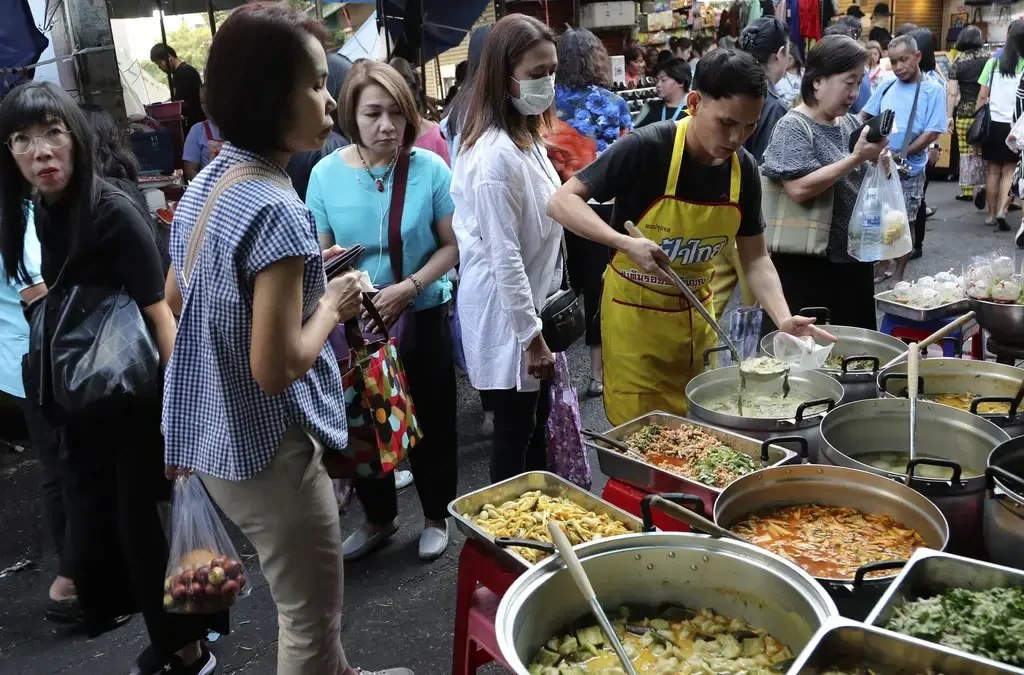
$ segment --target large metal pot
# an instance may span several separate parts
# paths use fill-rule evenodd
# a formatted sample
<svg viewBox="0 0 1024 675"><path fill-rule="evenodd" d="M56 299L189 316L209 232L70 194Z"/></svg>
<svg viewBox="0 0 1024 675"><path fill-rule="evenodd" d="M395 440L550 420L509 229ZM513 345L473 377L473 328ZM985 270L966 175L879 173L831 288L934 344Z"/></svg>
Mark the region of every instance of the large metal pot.
<svg viewBox="0 0 1024 675"><path fill-rule="evenodd" d="M991 562L1018 569L1024 570L1024 486L1024 437L1017 437L1004 442L995 448L988 458L986 474L989 479L989 489L985 503L984 526L984 537Z"/></svg>
<svg viewBox="0 0 1024 675"><path fill-rule="evenodd" d="M790 374L789 381L793 393L809 399L806 403L802 404L792 418L755 418L713 411L702 404L723 396L739 394L739 366L730 366L706 371L692 379L685 388L689 417L748 436L763 440L783 435L796 435L807 439L810 450L810 462L816 463L819 438L818 426L824 414L845 400L843 387L838 381L820 372L812 371Z"/></svg>
<svg viewBox="0 0 1024 675"><path fill-rule="evenodd" d="M921 401L917 407L917 448L932 459L918 458L911 464L911 475L922 464L949 468L952 472L949 481L912 476L910 486L933 502L943 513L949 525L951 551L967 555L977 555L983 552L982 528L985 493L984 465L992 449L1008 438L1004 431L978 416L947 406ZM825 416L821 424L821 443L819 456L822 463L868 471L899 482L906 482L906 475L877 468L861 461L867 455L879 452L900 452L909 454L909 400L892 398L856 402L838 407Z"/></svg>
<svg viewBox="0 0 1024 675"><path fill-rule="evenodd" d="M921 360L919 364L919 395L938 394L963 394L969 392L977 396L972 406L972 413L979 403L1004 403L1010 406L1009 414L978 413L979 415L1001 427L1012 437L1024 435L1024 410L1014 398L1024 378L1024 369L988 361L979 361L950 358L930 358ZM878 375L877 384L879 398L907 397L907 364L904 362L882 370Z"/></svg>
<svg viewBox="0 0 1024 675"><path fill-rule="evenodd" d="M655 533L617 536L575 547L602 606L613 609L624 604L657 607L667 602L694 608L708 607L721 614L742 618L753 626L764 628L796 654L806 645L819 626L837 612L836 606L820 586L798 567L753 545L688 533ZM542 645L552 637L562 634L581 617L591 617L587 602L580 594L559 556L553 556L523 573L502 598L495 620L496 638L504 660L517 675L528 675L527 667Z"/></svg>
<svg viewBox="0 0 1024 675"><path fill-rule="evenodd" d="M1004 344L1019 344L1024 341L1024 305L1012 305L980 300L969 298L969 304L970 310L975 312L977 322L981 327L989 332L993 338Z"/></svg>
<svg viewBox="0 0 1024 675"><path fill-rule="evenodd" d="M764 469L742 477L729 485L716 502L714 520L721 527L728 528L751 513L785 505L813 504L850 507L868 513L886 513L908 528L917 529L930 549L942 550L946 547L949 535L948 525L941 511L927 499L913 490L896 482L868 472L832 466L800 465ZM862 566L854 581L815 578L834 599L842 616L860 621L866 617L894 577L864 578L865 573L885 567L886 563Z"/></svg>
<svg viewBox="0 0 1024 675"><path fill-rule="evenodd" d="M843 385L845 402L876 398L877 394L876 379L880 366L906 352L907 346L903 341L881 332L854 327L834 325L829 324L821 327L840 340L835 346L832 353L845 356L841 369L825 368L817 370L836 379ZM765 336L761 341L761 350L770 356L774 356L774 338L778 330ZM850 370L851 366L871 366L865 370Z"/></svg>

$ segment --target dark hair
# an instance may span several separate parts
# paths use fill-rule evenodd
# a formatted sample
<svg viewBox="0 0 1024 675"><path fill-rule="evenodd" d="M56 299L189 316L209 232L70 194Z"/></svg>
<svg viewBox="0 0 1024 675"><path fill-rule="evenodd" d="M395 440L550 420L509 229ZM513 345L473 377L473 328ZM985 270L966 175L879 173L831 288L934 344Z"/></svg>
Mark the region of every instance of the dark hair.
<svg viewBox="0 0 1024 675"><path fill-rule="evenodd" d="M852 17L859 18L864 16L864 12L858 5L853 5L847 8L846 15Z"/></svg>
<svg viewBox="0 0 1024 675"><path fill-rule="evenodd" d="M462 60L456 65L455 72L455 78L456 84L460 84L464 82L466 78L468 71L469 64L467 60Z"/></svg>
<svg viewBox="0 0 1024 675"><path fill-rule="evenodd" d="M690 67L687 61L679 57L672 57L664 61L660 62L655 66L654 73L655 76L663 72L670 78L678 83L687 91L691 88L692 76Z"/></svg>
<svg viewBox="0 0 1024 675"><path fill-rule="evenodd" d="M623 53L624 61L627 65L637 60L638 56L644 56L644 52L640 47L633 45L629 45L624 48Z"/></svg>
<svg viewBox="0 0 1024 675"><path fill-rule="evenodd" d="M90 239L96 192L94 137L84 115L66 91L49 81L30 81L15 87L0 102L0 136L5 142L14 133L40 123L62 123L70 133L73 156L70 179L60 199L70 207L70 248L73 253L82 250L84 242ZM25 201L31 198L32 186L23 176L11 152L5 147L0 153L0 230L0 255L3 259L3 268L8 280L28 283L30 279L24 261L24 244L27 228Z"/></svg>
<svg viewBox="0 0 1024 675"><path fill-rule="evenodd" d="M691 49L695 54L697 56L702 56L715 41L709 36L695 36L692 40L691 45Z"/></svg>
<svg viewBox="0 0 1024 675"><path fill-rule="evenodd" d="M936 70L937 66L935 55L934 40L931 31L927 29L919 29L907 35L913 38L921 55L919 67L922 72L930 72Z"/></svg>
<svg viewBox="0 0 1024 675"><path fill-rule="evenodd" d="M859 40L862 33L862 26L859 19L856 17L851 15L847 15L840 18L837 23L845 25L851 29L853 38Z"/></svg>
<svg viewBox="0 0 1024 675"><path fill-rule="evenodd" d="M911 33L919 28L916 24L908 22L903 24L899 26L893 35L894 38L910 34Z"/></svg>
<svg viewBox="0 0 1024 675"><path fill-rule="evenodd" d="M412 66L405 58L396 56L391 58L389 63L405 80L413 96L417 110L421 116L426 117L428 112L428 107L424 89L421 84L419 75Z"/></svg>
<svg viewBox="0 0 1024 675"><path fill-rule="evenodd" d="M459 135L463 125L465 113L468 109L474 87L475 78L481 59L484 45L489 34L493 24L485 24L474 28L470 35L468 54L468 71L466 79L445 111L444 116L448 117L448 133L453 136Z"/></svg>
<svg viewBox="0 0 1024 675"><path fill-rule="evenodd" d="M852 39L856 39L854 32L851 27L843 23L833 23L825 28L822 33L823 37L828 36L844 36L849 37Z"/></svg>
<svg viewBox="0 0 1024 675"><path fill-rule="evenodd" d="M674 55L672 51L668 49L663 49L658 52L658 55L656 63L660 63L665 61L674 57Z"/></svg>
<svg viewBox="0 0 1024 675"><path fill-rule="evenodd" d="M720 38L717 42L717 47L724 50L735 49L738 47L738 39L734 37L728 35Z"/></svg>
<svg viewBox="0 0 1024 675"><path fill-rule="evenodd" d="M804 59L801 54L799 49L790 49L788 53L790 57L794 59L794 64L799 68L804 68Z"/></svg>
<svg viewBox="0 0 1024 675"><path fill-rule="evenodd" d="M206 70L206 108L226 140L243 149L263 154L277 150L284 150L284 135L289 122L289 101L297 84L297 74L310 65L304 42L311 36L322 43L330 35L323 24L284 4L254 3L243 5L234 10L218 29L210 47Z"/></svg>
<svg viewBox="0 0 1024 675"><path fill-rule="evenodd" d="M691 40L686 37L674 37L669 39L669 49L674 53L678 50L685 50L691 47Z"/></svg>
<svg viewBox="0 0 1024 675"><path fill-rule="evenodd" d="M593 85L604 87L611 87L610 61L607 51L595 34L584 28L566 30L558 40L558 64L556 72L556 81L563 86L573 89L579 89Z"/></svg>
<svg viewBox="0 0 1024 675"><path fill-rule="evenodd" d="M1007 36L1005 45L999 59L999 65L1001 74L1005 76L1014 76L1016 72L1016 68L1018 61L1024 53L1024 20L1018 19L1011 22L1007 30Z"/></svg>
<svg viewBox="0 0 1024 675"><path fill-rule="evenodd" d="M415 142L418 135L421 117L415 101L414 93L409 86L406 78L395 68L391 65L368 59L360 59L354 65L345 80L338 104L338 118L345 135L354 143L359 145L363 144L358 128L357 111L360 96L367 87L375 84L382 88L395 102L406 122L402 143L407 148L411 148Z"/></svg>
<svg viewBox="0 0 1024 675"><path fill-rule="evenodd" d="M139 164L128 142L128 136L125 130L118 127L110 114L100 106L92 104L81 104L80 106L94 134L95 140L95 170L101 177L125 179L134 182L138 179Z"/></svg>
<svg viewBox="0 0 1024 675"><path fill-rule="evenodd" d="M526 52L538 43L546 41L557 46L557 39L550 27L536 19L524 14L513 13L505 16L496 23L485 44L478 74L474 83L472 98L466 113L466 120L461 147L469 148L487 131L496 127L507 134L519 148L528 148L531 142L538 139L541 126L551 126L553 116L550 109L539 116L523 116L515 109L507 93L507 87L515 68Z"/></svg>
<svg viewBox="0 0 1024 675"><path fill-rule="evenodd" d="M956 41L955 48L958 52L980 49L984 46L984 39L981 31L979 27L975 25L967 25L961 31Z"/></svg>
<svg viewBox="0 0 1024 675"><path fill-rule="evenodd" d="M177 57L176 51L171 47L163 43L158 43L151 48L150 53L150 60L154 62L168 60L169 57Z"/></svg>
<svg viewBox="0 0 1024 675"><path fill-rule="evenodd" d="M887 17L891 16L891 12L888 3L877 3L874 8L872 13L872 17Z"/></svg>
<svg viewBox="0 0 1024 675"><path fill-rule="evenodd" d="M353 66L353 62L346 56L336 53L328 53L327 58L328 71L327 84L328 91L336 102L340 101L342 88L348 73ZM341 129L339 119L337 115L337 108L332 114L335 120L335 130L341 135Z"/></svg>
<svg viewBox="0 0 1024 675"><path fill-rule="evenodd" d="M741 95L753 98L766 98L768 89L768 79L765 70L752 55L739 50L718 49L704 56L698 61L693 78L693 89L708 97L716 100Z"/></svg>
<svg viewBox="0 0 1024 675"><path fill-rule="evenodd" d="M862 70L867 59L867 51L860 43L845 35L830 35L822 38L808 51L805 70L800 89L801 99L810 106L817 103L814 90L814 83L819 78L826 78L859 68Z"/></svg>
<svg viewBox="0 0 1024 675"><path fill-rule="evenodd" d="M744 29L739 39L739 48L753 55L757 61L763 65L768 63L771 57L786 45L788 41L788 34L785 24L777 18L773 17L761 17Z"/></svg>

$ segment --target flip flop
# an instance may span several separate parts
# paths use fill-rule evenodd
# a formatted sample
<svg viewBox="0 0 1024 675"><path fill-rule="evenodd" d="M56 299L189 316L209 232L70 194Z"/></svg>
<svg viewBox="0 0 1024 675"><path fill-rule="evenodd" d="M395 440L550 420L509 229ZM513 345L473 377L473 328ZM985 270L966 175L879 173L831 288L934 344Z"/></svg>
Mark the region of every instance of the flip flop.
<svg viewBox="0 0 1024 675"><path fill-rule="evenodd" d="M887 271L879 276L874 277L874 282L876 285L884 282L890 279L894 275L894 271Z"/></svg>

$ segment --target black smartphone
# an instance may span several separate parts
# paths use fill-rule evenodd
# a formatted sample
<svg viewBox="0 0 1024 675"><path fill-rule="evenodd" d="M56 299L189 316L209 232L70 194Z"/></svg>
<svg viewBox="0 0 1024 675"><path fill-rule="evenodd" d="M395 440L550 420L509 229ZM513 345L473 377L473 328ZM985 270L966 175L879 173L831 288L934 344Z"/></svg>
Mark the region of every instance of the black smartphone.
<svg viewBox="0 0 1024 675"><path fill-rule="evenodd" d="M876 143L891 133L895 117L894 111L890 110L886 110L871 118L866 122L857 127L851 135L849 142L849 152L852 153L865 126L868 130L866 140L870 143Z"/></svg>
<svg viewBox="0 0 1024 675"><path fill-rule="evenodd" d="M341 273L353 267L355 263L359 260L365 251L365 248L361 245L357 244L345 250L342 254L329 259L324 265L325 274L328 280L332 279Z"/></svg>

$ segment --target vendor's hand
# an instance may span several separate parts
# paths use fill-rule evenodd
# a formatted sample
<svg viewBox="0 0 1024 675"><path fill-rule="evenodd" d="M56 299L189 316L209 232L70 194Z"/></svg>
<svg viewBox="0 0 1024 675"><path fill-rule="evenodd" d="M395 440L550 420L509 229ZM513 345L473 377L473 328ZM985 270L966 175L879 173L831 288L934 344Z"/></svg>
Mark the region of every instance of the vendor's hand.
<svg viewBox="0 0 1024 675"><path fill-rule="evenodd" d="M673 283L658 266L658 261L670 264L671 260L662 248L655 242L645 237L631 237L623 244L622 251L645 272L658 277L669 283ZM627 227L633 224L627 221Z"/></svg>
<svg viewBox="0 0 1024 675"><path fill-rule="evenodd" d="M552 381L554 378L554 373L555 357L546 345L542 335L538 334L526 349L527 365L527 371L530 376L545 381Z"/></svg>
<svg viewBox="0 0 1024 675"><path fill-rule="evenodd" d="M796 315L785 320L778 326L781 331L799 337L809 336L817 340L819 339L832 343L837 343L839 339L815 325L816 318L807 317Z"/></svg>
<svg viewBox="0 0 1024 675"><path fill-rule="evenodd" d="M327 290L321 300L330 310L338 312L339 324L357 316L361 307L362 294L360 280L360 275L358 271L350 270L339 275L327 282Z"/></svg>
<svg viewBox="0 0 1024 675"><path fill-rule="evenodd" d="M888 145L888 138L884 137L876 143L870 143L867 139L869 129L866 125L861 132L853 151L853 155L861 162L875 160Z"/></svg>
<svg viewBox="0 0 1024 675"><path fill-rule="evenodd" d="M322 250L322 261L325 262L343 253L344 253L345 249L340 246L336 244L329 248Z"/></svg>
<svg viewBox="0 0 1024 675"><path fill-rule="evenodd" d="M402 282L385 287L373 297L373 304L383 319L387 328L393 326L403 312L409 308L410 303L417 293L417 288L409 279ZM364 308L362 318L371 321L370 328L373 332L384 333L384 327L380 327L371 318L368 312Z"/></svg>

